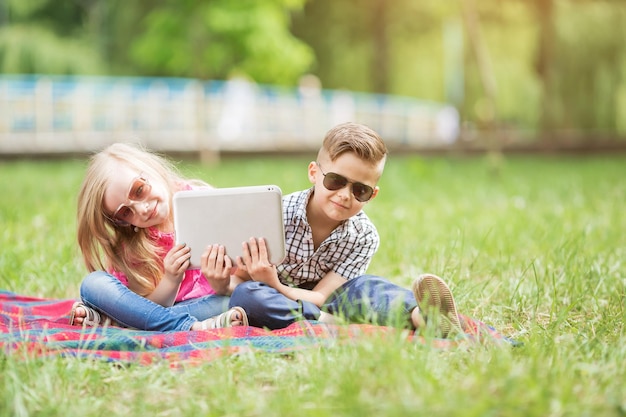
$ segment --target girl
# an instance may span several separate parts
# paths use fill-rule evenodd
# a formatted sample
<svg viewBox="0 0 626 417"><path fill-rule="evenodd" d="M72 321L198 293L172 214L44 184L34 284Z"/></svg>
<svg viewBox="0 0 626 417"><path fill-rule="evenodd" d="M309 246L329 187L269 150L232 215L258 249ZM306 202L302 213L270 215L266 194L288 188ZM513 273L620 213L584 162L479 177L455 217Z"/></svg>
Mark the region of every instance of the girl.
<svg viewBox="0 0 626 417"><path fill-rule="evenodd" d="M74 303L70 317L70 324L91 325L105 324L110 319L120 326L152 331L193 330L248 325L246 313L239 307L228 308L228 297L217 295L200 270L187 270L191 251L183 244L174 245L173 222L171 203L174 192L209 185L200 181L184 179L168 160L134 145L118 143L108 147L91 158L78 198L77 229L78 242L86 266L90 273L81 284L80 293L82 302ZM219 277L210 276L211 282L220 287Z"/></svg>

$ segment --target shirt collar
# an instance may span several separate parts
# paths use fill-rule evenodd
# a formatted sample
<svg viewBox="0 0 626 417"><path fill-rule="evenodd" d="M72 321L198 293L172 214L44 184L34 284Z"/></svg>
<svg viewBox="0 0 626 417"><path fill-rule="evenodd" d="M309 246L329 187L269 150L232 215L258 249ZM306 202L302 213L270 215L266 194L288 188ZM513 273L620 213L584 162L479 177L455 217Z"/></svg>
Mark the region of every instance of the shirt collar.
<svg viewBox="0 0 626 417"><path fill-rule="evenodd" d="M296 204L295 203L296 209L292 221L294 223L298 222L303 221L308 223L307 215L306 212L308 203L313 195L314 187L312 187L299 194Z"/></svg>

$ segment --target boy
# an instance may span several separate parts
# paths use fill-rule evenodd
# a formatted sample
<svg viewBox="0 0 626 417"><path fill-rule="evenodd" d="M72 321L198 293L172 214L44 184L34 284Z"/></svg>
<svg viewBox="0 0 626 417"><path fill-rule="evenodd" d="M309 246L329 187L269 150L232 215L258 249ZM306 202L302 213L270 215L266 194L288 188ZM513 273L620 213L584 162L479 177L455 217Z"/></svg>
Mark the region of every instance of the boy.
<svg viewBox="0 0 626 417"><path fill-rule="evenodd" d="M452 293L440 278L433 275L422 275L414 282L412 291L400 287L381 277L364 274L379 246L379 236L375 227L362 208L380 192L377 184L383 172L387 156L386 145L373 130L361 124L345 123L332 128L326 135L316 161L309 162L308 177L314 187L284 196L283 207L287 255L279 266L269 263L264 239L252 238L243 244L243 256L237 258L237 276L229 276L232 263L219 246L210 247L202 256L203 272L215 290L223 294L231 293L230 306L240 306L246 311L250 325L272 329L282 328L302 319L332 322L335 315L353 322L366 322L389 325L394 324L415 329L425 325L424 309L430 307L435 309L433 317L440 317L439 329L444 337L454 328L461 328Z"/></svg>

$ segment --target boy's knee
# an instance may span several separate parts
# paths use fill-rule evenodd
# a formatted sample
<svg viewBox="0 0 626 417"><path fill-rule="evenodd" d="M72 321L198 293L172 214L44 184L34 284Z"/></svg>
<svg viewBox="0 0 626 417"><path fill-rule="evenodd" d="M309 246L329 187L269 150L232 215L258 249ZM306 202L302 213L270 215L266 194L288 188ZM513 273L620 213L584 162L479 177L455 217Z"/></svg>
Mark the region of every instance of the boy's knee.
<svg viewBox="0 0 626 417"><path fill-rule="evenodd" d="M270 287L261 283L253 281L247 281L236 286L230 298L229 305L231 307L237 306L246 308L247 307L249 308L255 305L263 305L268 296L268 291L274 290Z"/></svg>
<svg viewBox="0 0 626 417"><path fill-rule="evenodd" d="M373 292L380 288L384 288L389 282L388 280L382 277L373 275L362 275L351 279L344 284L344 290L346 290L353 294L369 295Z"/></svg>

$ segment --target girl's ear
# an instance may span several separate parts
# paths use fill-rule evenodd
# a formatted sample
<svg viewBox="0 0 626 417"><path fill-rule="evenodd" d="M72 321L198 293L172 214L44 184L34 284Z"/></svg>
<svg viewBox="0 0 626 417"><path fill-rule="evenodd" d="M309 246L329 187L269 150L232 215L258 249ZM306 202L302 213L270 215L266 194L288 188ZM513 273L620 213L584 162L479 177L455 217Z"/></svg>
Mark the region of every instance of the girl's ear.
<svg viewBox="0 0 626 417"><path fill-rule="evenodd" d="M316 162L315 161L311 161L308 166L308 176L310 183L315 184L316 180L316 175L319 170L319 168Z"/></svg>

